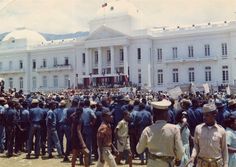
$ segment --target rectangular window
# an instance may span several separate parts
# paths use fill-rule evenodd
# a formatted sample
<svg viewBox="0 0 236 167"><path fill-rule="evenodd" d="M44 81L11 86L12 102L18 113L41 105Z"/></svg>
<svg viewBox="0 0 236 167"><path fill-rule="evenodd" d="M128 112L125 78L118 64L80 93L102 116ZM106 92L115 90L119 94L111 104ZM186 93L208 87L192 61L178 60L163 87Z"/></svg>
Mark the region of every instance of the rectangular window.
<svg viewBox="0 0 236 167"><path fill-rule="evenodd" d="M138 48L137 50L138 62L142 61L141 60L141 48Z"/></svg>
<svg viewBox="0 0 236 167"><path fill-rule="evenodd" d="M205 47L205 56L210 56L210 46L211 45L207 44L203 47Z"/></svg>
<svg viewBox="0 0 236 167"><path fill-rule="evenodd" d="M189 82L194 82L195 80L194 68L190 68L188 69L189 73Z"/></svg>
<svg viewBox="0 0 236 167"><path fill-rule="evenodd" d="M12 61L9 61L9 70L12 70Z"/></svg>
<svg viewBox="0 0 236 167"><path fill-rule="evenodd" d="M178 58L178 54L177 51L178 53L177 47L173 47L172 49L173 55L173 59L174 59Z"/></svg>
<svg viewBox="0 0 236 167"><path fill-rule="evenodd" d="M9 78L9 86L11 90L13 87L13 78Z"/></svg>
<svg viewBox="0 0 236 167"><path fill-rule="evenodd" d="M69 88L69 75L65 75L64 78L64 86L65 88Z"/></svg>
<svg viewBox="0 0 236 167"><path fill-rule="evenodd" d="M194 55L193 46L188 46L188 57L194 57Z"/></svg>
<svg viewBox="0 0 236 167"><path fill-rule="evenodd" d="M124 53L123 49L120 49L120 62L123 62L124 60Z"/></svg>
<svg viewBox="0 0 236 167"><path fill-rule="evenodd" d="M163 49L159 48L157 50L157 61L162 61L162 50Z"/></svg>
<svg viewBox="0 0 236 167"><path fill-rule="evenodd" d="M107 50L107 62L109 63L111 60L111 51L109 50Z"/></svg>
<svg viewBox="0 0 236 167"><path fill-rule="evenodd" d="M172 71L173 81L174 83L178 83L179 82L178 69L173 69Z"/></svg>
<svg viewBox="0 0 236 167"><path fill-rule="evenodd" d="M163 83L163 70L161 69L160 68L157 72L157 78L158 76L157 81L158 85L162 85Z"/></svg>
<svg viewBox="0 0 236 167"><path fill-rule="evenodd" d="M21 59L19 62L19 69L23 69L23 61Z"/></svg>
<svg viewBox="0 0 236 167"><path fill-rule="evenodd" d="M227 56L227 43L222 43L222 54L223 56Z"/></svg>
<svg viewBox="0 0 236 167"><path fill-rule="evenodd" d="M66 57L64 59L64 65L68 66L69 64L69 59L70 58Z"/></svg>
<svg viewBox="0 0 236 167"><path fill-rule="evenodd" d="M54 88L58 88L58 76L54 75L56 76L53 76L53 84Z"/></svg>
<svg viewBox="0 0 236 167"><path fill-rule="evenodd" d="M98 64L98 51L95 51L95 64Z"/></svg>
<svg viewBox="0 0 236 167"><path fill-rule="evenodd" d="M43 59L43 66L44 68L47 67L46 59Z"/></svg>
<svg viewBox="0 0 236 167"><path fill-rule="evenodd" d="M228 66L223 66L222 69L222 79L223 83L227 83L229 81L229 77Z"/></svg>
<svg viewBox="0 0 236 167"><path fill-rule="evenodd" d="M138 83L140 84L142 81L141 73L139 73L138 76Z"/></svg>
<svg viewBox="0 0 236 167"><path fill-rule="evenodd" d="M33 89L36 89L37 84L37 80L36 77L33 77L32 80L32 85Z"/></svg>
<svg viewBox="0 0 236 167"><path fill-rule="evenodd" d="M211 67L207 66L206 68L205 66L205 81L207 82L212 80L211 77Z"/></svg>
<svg viewBox="0 0 236 167"><path fill-rule="evenodd" d="M43 83L43 87L46 88L47 88L47 76L43 76L42 79Z"/></svg>
<svg viewBox="0 0 236 167"><path fill-rule="evenodd" d="M83 52L82 57L82 61L84 65L86 62L85 52L84 54Z"/></svg>
<svg viewBox="0 0 236 167"><path fill-rule="evenodd" d="M19 83L20 89L23 89L23 78L21 76L19 79Z"/></svg>
<svg viewBox="0 0 236 167"><path fill-rule="evenodd" d="M58 65L57 60L57 58L55 56L53 59L53 66L56 67Z"/></svg>
<svg viewBox="0 0 236 167"><path fill-rule="evenodd" d="M35 69L36 69L36 60L34 58L32 61L32 68Z"/></svg>

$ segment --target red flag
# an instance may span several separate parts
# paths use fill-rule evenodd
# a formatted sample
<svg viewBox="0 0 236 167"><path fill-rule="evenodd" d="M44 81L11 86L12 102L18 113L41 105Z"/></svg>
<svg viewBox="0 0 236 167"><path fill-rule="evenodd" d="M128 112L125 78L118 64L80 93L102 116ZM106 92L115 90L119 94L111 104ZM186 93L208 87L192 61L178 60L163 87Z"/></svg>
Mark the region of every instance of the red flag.
<svg viewBox="0 0 236 167"><path fill-rule="evenodd" d="M103 8L107 6L107 3L105 3L103 4L102 5Z"/></svg>

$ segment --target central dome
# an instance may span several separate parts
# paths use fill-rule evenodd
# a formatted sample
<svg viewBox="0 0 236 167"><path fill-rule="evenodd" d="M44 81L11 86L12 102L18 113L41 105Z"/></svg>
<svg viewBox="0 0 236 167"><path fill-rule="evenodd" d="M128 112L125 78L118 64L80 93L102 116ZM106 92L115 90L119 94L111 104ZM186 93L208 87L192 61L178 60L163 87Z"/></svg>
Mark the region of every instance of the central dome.
<svg viewBox="0 0 236 167"><path fill-rule="evenodd" d="M135 17L139 17L140 13L140 10L127 0L114 0L116 1L111 1L106 3L101 6L96 15L95 19L98 19L110 17L116 17L120 16L127 15Z"/></svg>
<svg viewBox="0 0 236 167"><path fill-rule="evenodd" d="M16 29L17 30L11 32L4 37L2 41L11 41L15 40L22 39L26 40L28 45L35 45L45 43L47 42L45 38L39 33L31 30L29 30L25 28L20 28Z"/></svg>

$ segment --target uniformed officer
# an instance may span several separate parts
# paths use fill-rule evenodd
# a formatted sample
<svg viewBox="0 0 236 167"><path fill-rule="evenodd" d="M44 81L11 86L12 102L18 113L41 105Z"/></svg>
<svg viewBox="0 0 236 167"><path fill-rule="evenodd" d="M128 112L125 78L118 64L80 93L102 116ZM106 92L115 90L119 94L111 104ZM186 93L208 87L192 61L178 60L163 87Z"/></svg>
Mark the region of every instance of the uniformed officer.
<svg viewBox="0 0 236 167"><path fill-rule="evenodd" d="M67 140L66 145L67 145L66 149L69 149L68 145L68 141L70 141L70 133L68 133L68 129L66 125L66 116L68 107L67 109L66 106L66 102L65 100L61 100L59 104L59 107L55 110L57 123L57 131L60 142L61 147L62 151L63 155L64 154L64 150L63 143L64 135L66 138L66 142ZM66 157L65 160L68 160L68 157Z"/></svg>
<svg viewBox="0 0 236 167"><path fill-rule="evenodd" d="M49 111L47 113L46 122L47 128L47 132L48 148L48 158L52 158L52 153L53 145L54 143L57 149L58 154L61 158L62 154L61 147L60 143L56 129L56 117L55 110L57 106L57 102L55 101L51 101L49 104Z"/></svg>
<svg viewBox="0 0 236 167"><path fill-rule="evenodd" d="M32 107L29 112L30 130L29 136L28 145L27 149L28 153L26 156L26 158L30 158L31 151L32 149L33 139L35 136L35 158L38 158L39 156L40 151L40 147L41 129L41 123L44 117L44 113L42 109L38 107L39 102L38 99L32 99L31 106Z"/></svg>
<svg viewBox="0 0 236 167"><path fill-rule="evenodd" d="M135 127L137 127L136 135L138 136L138 140L139 139L142 133L142 132L146 127L151 125L152 123L152 117L150 112L145 109L145 105L142 103L140 103L139 106L139 110L140 110L137 114L135 125ZM140 156L141 163L143 166L145 158L144 157L144 153L141 153ZM146 157L148 156L147 153L147 151L145 151ZM147 159L146 160L147 162Z"/></svg>
<svg viewBox="0 0 236 167"><path fill-rule="evenodd" d="M191 157L190 161L192 164L197 157L197 167L207 167L211 166L218 167L228 167L228 151L226 139L226 133L223 127L217 124L216 121L217 109L215 105L216 104L210 103L212 104L205 104L203 107L203 117L204 123L201 124L196 127L194 137L194 146Z"/></svg>
<svg viewBox="0 0 236 167"><path fill-rule="evenodd" d="M4 118L6 122L6 128L7 144L7 148L8 152L7 153L7 157L9 157L13 156L14 139L15 137L15 131L17 120L17 112L15 108L15 102L12 100L8 102L9 108L8 107L4 113Z"/></svg>
<svg viewBox="0 0 236 167"><path fill-rule="evenodd" d="M138 153L142 153L147 147L149 151L149 159L147 165L147 167L172 167L174 164L179 165L182 157L184 153L183 145L181 139L180 131L177 127L176 125L171 124L167 123L168 117L168 108L171 104L171 102L167 100L163 99L162 101L156 102L152 102L154 118L155 123L153 125L146 127L143 131L136 148Z"/></svg>
<svg viewBox="0 0 236 167"><path fill-rule="evenodd" d="M90 165L92 162L92 146L93 142L92 139L93 133L93 129L95 124L96 118L95 112L90 108L90 102L89 100L85 100L84 105L83 112L81 116L82 120L83 129L82 130L82 134L85 141L85 143L90 153L89 152L89 157Z"/></svg>
<svg viewBox="0 0 236 167"><path fill-rule="evenodd" d="M216 106L218 111L217 115L216 120L218 124L224 127L224 121L230 114L230 113L227 109L226 111L225 105L222 100L218 99L215 100L215 104Z"/></svg>

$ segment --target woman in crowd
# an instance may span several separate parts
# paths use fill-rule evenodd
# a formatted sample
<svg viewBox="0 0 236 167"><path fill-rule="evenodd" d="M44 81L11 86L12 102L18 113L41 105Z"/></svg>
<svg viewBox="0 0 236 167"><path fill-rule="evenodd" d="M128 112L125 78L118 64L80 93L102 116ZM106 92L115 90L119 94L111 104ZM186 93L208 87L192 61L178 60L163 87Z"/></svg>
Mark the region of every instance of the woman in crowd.
<svg viewBox="0 0 236 167"><path fill-rule="evenodd" d="M227 128L226 129L226 138L228 147L229 157L229 165L227 166L231 167L235 167L236 165L236 115L234 114L232 114L226 119L225 124Z"/></svg>
<svg viewBox="0 0 236 167"><path fill-rule="evenodd" d="M180 130L182 142L184 147L185 152L182 158L180 167L185 167L185 166L188 162L190 158L190 145L189 141L190 137L190 131L188 127L187 118L187 112L182 110L177 112L176 117L177 126ZM191 165L186 166L189 167L191 167Z"/></svg>

